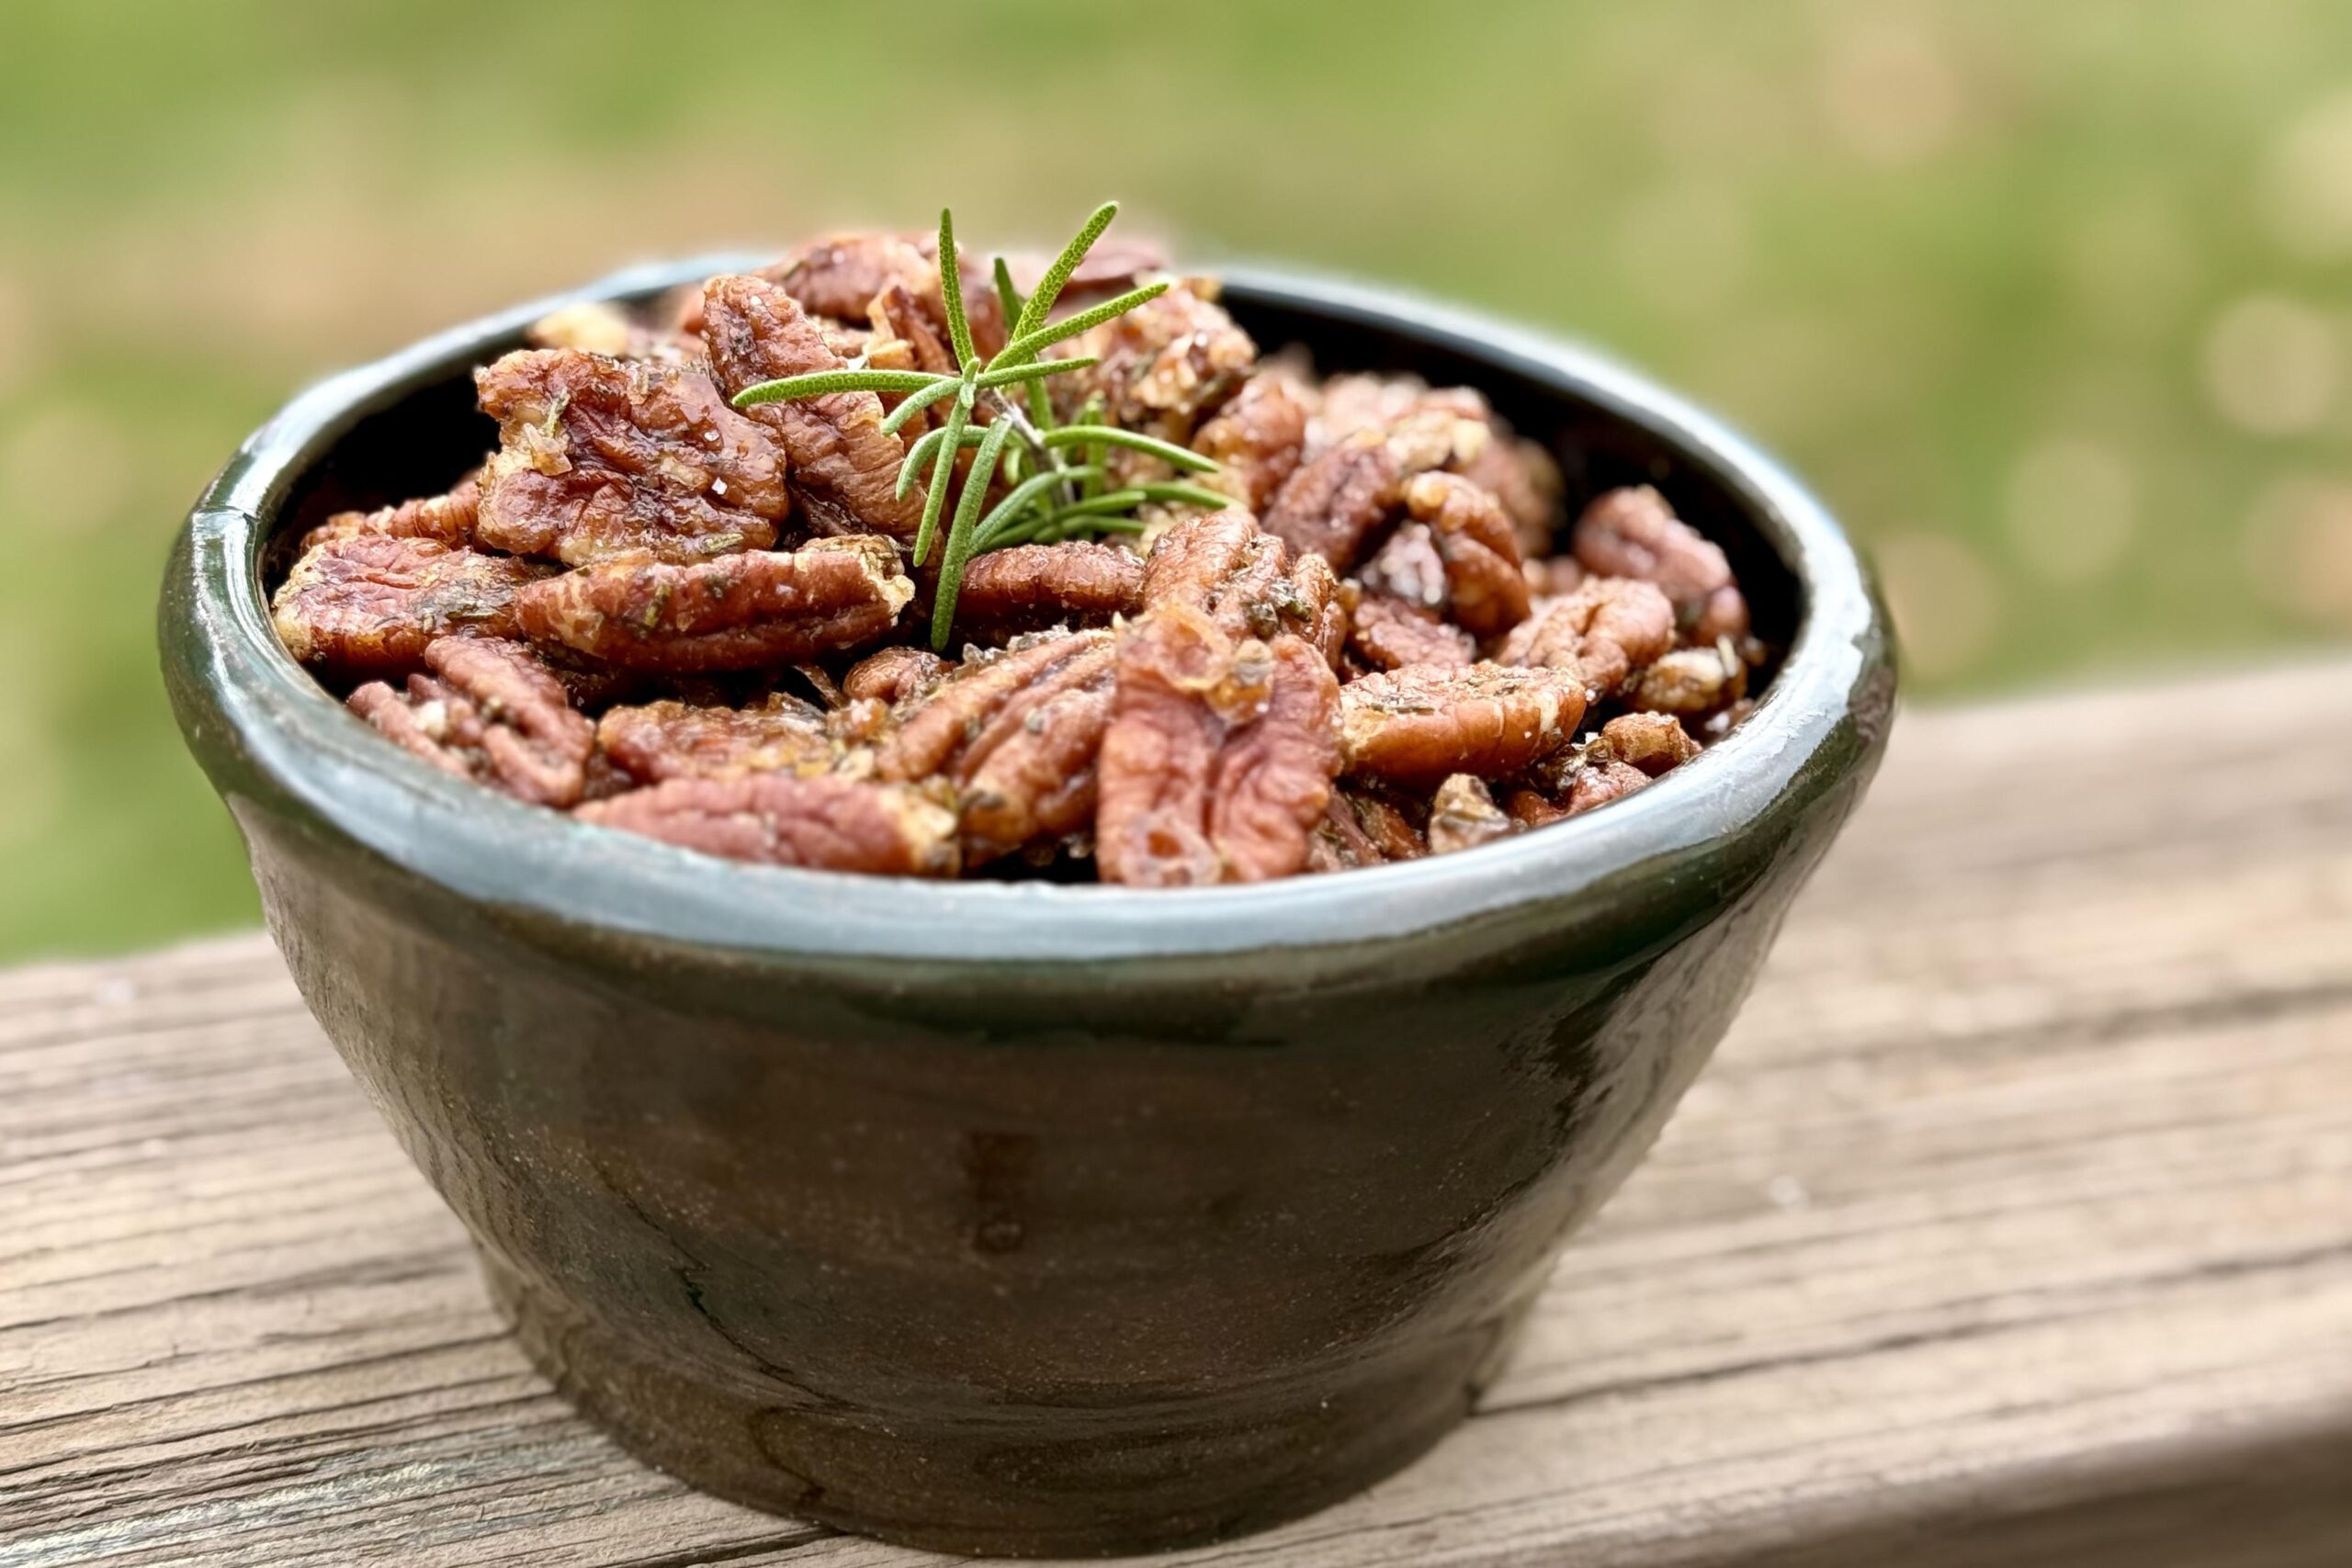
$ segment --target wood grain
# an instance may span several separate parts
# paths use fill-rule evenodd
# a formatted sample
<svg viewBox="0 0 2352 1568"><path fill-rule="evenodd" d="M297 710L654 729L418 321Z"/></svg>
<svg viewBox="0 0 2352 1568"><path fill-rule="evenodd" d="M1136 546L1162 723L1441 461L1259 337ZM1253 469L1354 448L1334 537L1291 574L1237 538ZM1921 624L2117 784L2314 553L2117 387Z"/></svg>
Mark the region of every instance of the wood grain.
<svg viewBox="0 0 2352 1568"><path fill-rule="evenodd" d="M2269 1568L2352 1562L2352 663L1905 718L1876 794L1798 910L1749 1010L1645 1168L1562 1262L1522 1354L1469 1426L1425 1461L1352 1503L1272 1534L1161 1561L1201 1564L1700 1564ZM703 1499L625 1459L567 1412L498 1332L459 1232L405 1163L304 1014L264 939L247 935L133 959L0 973L0 1568L105 1564L880 1565L926 1560Z"/></svg>

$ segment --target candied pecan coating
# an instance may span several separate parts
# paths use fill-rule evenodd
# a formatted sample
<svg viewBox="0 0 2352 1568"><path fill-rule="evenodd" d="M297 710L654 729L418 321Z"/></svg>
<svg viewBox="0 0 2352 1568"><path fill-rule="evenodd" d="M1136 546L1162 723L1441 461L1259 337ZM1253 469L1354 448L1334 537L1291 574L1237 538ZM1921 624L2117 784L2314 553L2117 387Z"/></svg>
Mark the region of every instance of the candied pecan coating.
<svg viewBox="0 0 2352 1568"><path fill-rule="evenodd" d="M1175 601L1155 609L1120 633L1114 714L1102 747L1096 856L1103 878L1128 885L1163 886L1254 881L1294 874L1306 866L1316 825L1324 815L1339 764L1337 682L1321 651L1295 632L1279 632L1271 641L1235 636L1202 607Z"/></svg>
<svg viewBox="0 0 2352 1568"><path fill-rule="evenodd" d="M369 512L347 511L334 514L305 535L300 546L305 553L330 540L363 535L424 538L455 547L472 544L481 495L479 471L465 477L446 494L406 501Z"/></svg>
<svg viewBox="0 0 2352 1568"><path fill-rule="evenodd" d="M598 748L617 768L639 783L653 784L678 777L722 777L752 772L827 770L832 765L834 750L823 714L807 704L778 694L759 706L744 708L706 706L669 699L608 709L594 726Z"/></svg>
<svg viewBox="0 0 2352 1568"><path fill-rule="evenodd" d="M1310 410L1295 376L1285 368L1262 369L1250 378L1227 404L1201 428L1193 443L1193 449L1220 465L1220 471L1202 480L1206 487L1220 490L1254 513L1262 513L1302 458Z"/></svg>
<svg viewBox="0 0 2352 1568"><path fill-rule="evenodd" d="M641 550L663 560L684 561L773 545L790 505L785 455L766 431L727 406L707 375L697 369L559 349L517 351L476 372L480 405L500 423L502 446L486 468L476 533L483 544L513 553L547 556L574 566Z"/></svg>
<svg viewBox="0 0 2352 1568"><path fill-rule="evenodd" d="M1467 773L1447 776L1432 795L1427 831L1429 853L1442 854L1476 846L1509 835L1514 829L1514 820L1498 807L1486 783Z"/></svg>
<svg viewBox="0 0 2352 1568"><path fill-rule="evenodd" d="M1568 744L1587 705L1582 678L1576 670L1521 668L1484 662L1459 668L1418 666L1366 676L1341 689L1341 738L1348 773L1408 786L1432 787L1451 773L1464 773L1489 779L1514 773Z"/></svg>
<svg viewBox="0 0 2352 1568"><path fill-rule="evenodd" d="M426 646L422 658L432 674L411 674L404 695L381 682L362 685L348 699L352 710L401 746L456 776L472 779L533 804L566 808L581 799L594 732L587 720L571 708L562 686L526 646L492 637L442 637Z"/></svg>
<svg viewBox="0 0 2352 1568"><path fill-rule="evenodd" d="M301 556L272 599L273 618L279 638L296 660L340 676L401 674L418 666L429 642L452 632L511 637L519 631L517 595L549 570L537 564L447 546L428 538L365 533L330 538Z"/></svg>
<svg viewBox="0 0 2352 1568"><path fill-rule="evenodd" d="M1540 826L1587 811L1631 794L1699 754L1700 748L1671 715L1637 711L1614 717L1583 747L1561 754L1534 771L1508 795L1507 807L1513 818L1527 826Z"/></svg>
<svg viewBox="0 0 2352 1568"><path fill-rule="evenodd" d="M1666 654L1642 672L1633 698L1639 707L1674 715L1699 717L1740 700L1746 694L1747 664L1725 640L1712 647L1677 649Z"/></svg>
<svg viewBox="0 0 2352 1568"><path fill-rule="evenodd" d="M843 694L852 701L876 700L894 704L910 698L932 685L951 668L949 661L926 649L910 647L892 647L879 649L853 667L841 682Z"/></svg>
<svg viewBox="0 0 2352 1568"><path fill-rule="evenodd" d="M1100 630L1036 637L997 655L969 660L924 694L876 750L876 773L881 779L909 781L944 777L953 785L968 863L978 864L1037 840L1079 831L1091 820L1095 807L1097 759L1110 711L1115 649L1113 634Z"/></svg>
<svg viewBox="0 0 2352 1568"><path fill-rule="evenodd" d="M881 431L884 410L876 393L855 390L755 405L745 415L774 434L790 459L793 487L823 532L870 530L910 539L920 525L924 491L919 482L902 498L895 488L906 447L899 435ZM703 329L718 386L729 399L753 384L791 375L842 368L846 364L800 305L784 291L754 276L732 276L714 278L706 288Z"/></svg>
<svg viewBox="0 0 2352 1568"><path fill-rule="evenodd" d="M789 663L872 642L887 632L914 593L890 542L869 535L813 541L795 552L748 552L689 565L668 564L642 555L603 561L527 587L515 602L523 627L535 638L559 642L621 668L687 673L751 669Z"/></svg>
<svg viewBox="0 0 2352 1568"><path fill-rule="evenodd" d="M1403 488L1408 514L1427 525L1444 569L1450 618L1476 637L1487 638L1502 635L1527 618L1531 603L1511 522L1499 502L1488 491L1455 474L1433 470L1415 475Z"/></svg>
<svg viewBox="0 0 2352 1568"><path fill-rule="evenodd" d="M1476 646L1468 633L1421 606L1390 595L1359 590L1351 621L1349 649L1373 670L1396 670L1409 665L1462 666L1476 662Z"/></svg>
<svg viewBox="0 0 2352 1568"><path fill-rule="evenodd" d="M1144 560L1124 548L1091 541L1069 541L1048 545L1023 545L985 553L970 560L956 607L958 626L1000 636L1013 631L1037 630L1058 623L1078 626L1106 624L1114 615L1134 611L1138 604L1145 575Z"/></svg>
<svg viewBox="0 0 2352 1568"><path fill-rule="evenodd" d="M1670 649L1674 634L1674 609L1662 592L1647 581L1620 578L1594 578L1564 598L1538 602L1532 615L1506 637L1495 657L1501 663L1581 671L1591 690L1604 695L1617 691L1633 673L1649 665Z"/></svg>
<svg viewBox="0 0 2352 1568"><path fill-rule="evenodd" d="M1681 625L1694 628L1703 619L1707 624L1706 641L1719 636L1744 637L1747 630L1747 612L1722 548L1678 518L1661 493L1647 485L1610 491L1592 501L1577 522L1573 537L1574 552L1587 570L1597 575L1635 578L1655 583L1673 603Z"/></svg>
<svg viewBox="0 0 2352 1568"><path fill-rule="evenodd" d="M1095 394L1102 397L1106 421L1160 438L1183 443L1203 417L1213 412L1237 390L1257 362L1256 345L1216 301L1216 288L1204 280L1184 278L1158 298L1080 335L1068 346L1069 356L1095 356L1099 364L1052 378L1056 404L1073 412Z"/></svg>
<svg viewBox="0 0 2352 1568"><path fill-rule="evenodd" d="M708 854L752 863L876 874L937 877L956 875L960 867L954 815L908 786L829 774L808 775L766 771L718 778L683 777L579 807L573 815L582 821L634 832Z"/></svg>

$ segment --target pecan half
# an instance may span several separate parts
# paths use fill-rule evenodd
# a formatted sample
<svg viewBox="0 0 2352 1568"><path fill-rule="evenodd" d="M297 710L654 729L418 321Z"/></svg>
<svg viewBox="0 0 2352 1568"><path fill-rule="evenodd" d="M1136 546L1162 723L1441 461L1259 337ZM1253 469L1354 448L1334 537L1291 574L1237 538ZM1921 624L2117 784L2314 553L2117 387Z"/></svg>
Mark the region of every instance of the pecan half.
<svg viewBox="0 0 2352 1568"><path fill-rule="evenodd" d="M703 706L671 699L608 709L594 727L598 750L629 777L647 784L682 777L723 777L755 772L830 770L835 752L823 715L808 704L779 694L756 708Z"/></svg>
<svg viewBox="0 0 2352 1568"><path fill-rule="evenodd" d="M808 776L770 771L720 778L684 777L579 807L573 815L583 822L628 830L705 853L752 863L886 874L952 877L959 868L954 816L907 786L826 774Z"/></svg>
<svg viewBox="0 0 2352 1568"><path fill-rule="evenodd" d="M1743 637L1748 630L1748 614L1722 548L1678 518L1663 496L1652 487L1643 486L1612 490L1595 499L1578 518L1573 536L1574 552L1587 570L1598 575L1635 578L1655 583L1674 604L1680 625L1690 631L1694 640L1712 642L1720 637Z"/></svg>
<svg viewBox="0 0 2352 1568"><path fill-rule="evenodd" d="M1324 818L1317 825L1307 869L1319 873L1421 858L1430 848L1417 817L1426 815L1422 808L1410 809L1386 791L1363 782L1343 780L1335 785Z"/></svg>
<svg viewBox="0 0 2352 1568"><path fill-rule="evenodd" d="M360 534L330 538L300 557L273 598L273 621L283 644L297 660L336 674L348 676L398 674L414 668L435 638L456 632L510 637L519 631L517 593L549 570L535 563L450 547L424 537Z"/></svg>
<svg viewBox="0 0 2352 1568"><path fill-rule="evenodd" d="M702 367L706 358L705 346L695 333L655 327L645 315L605 301L583 301L561 307L529 325L524 336L534 349L570 349L617 358L652 360L678 366Z"/></svg>
<svg viewBox="0 0 2352 1568"><path fill-rule="evenodd" d="M364 535L429 539L451 547L465 547L474 543L474 529L481 499L480 473L469 474L446 494L405 501L369 512L347 511L334 514L305 535L300 546L305 553L330 540Z"/></svg>
<svg viewBox="0 0 2352 1568"><path fill-rule="evenodd" d="M1220 464L1219 471L1200 482L1229 495L1253 513L1262 513L1302 458L1310 410L1295 375L1284 367L1257 371L1215 417L1203 425L1193 442L1193 449Z"/></svg>
<svg viewBox="0 0 2352 1568"><path fill-rule="evenodd" d="M1465 479L1494 494L1511 522L1521 557L1546 557L1555 548L1563 517L1564 481L1557 463L1546 448L1535 442L1510 435L1508 427L1497 420L1494 435L1482 451L1456 469Z"/></svg>
<svg viewBox="0 0 2352 1568"><path fill-rule="evenodd" d="M480 406L500 423L502 446L485 469L477 533L483 543L515 554L548 556L574 566L636 551L680 562L773 545L790 505L784 453L763 429L728 407L708 377L697 369L559 349L513 352L475 373Z"/></svg>
<svg viewBox="0 0 2352 1568"><path fill-rule="evenodd" d="M1525 826L1540 826L1582 813L1627 795L1699 754L1701 749L1673 716L1649 712L1624 714L1611 720L1584 746L1546 762L1510 793L1506 805L1512 818Z"/></svg>
<svg viewBox="0 0 2352 1568"><path fill-rule="evenodd" d="M1498 807L1486 783L1469 774L1448 775L1432 795L1427 831L1429 853L1441 854L1476 846L1509 835L1515 828L1514 820Z"/></svg>
<svg viewBox="0 0 2352 1568"><path fill-rule="evenodd" d="M852 668L841 682L843 694L852 701L876 700L893 704L907 700L933 684L950 667L947 660L927 650L904 646L881 649Z"/></svg>
<svg viewBox="0 0 2352 1568"><path fill-rule="evenodd" d="M999 636L1063 624L1077 626L1099 625L1136 607L1144 582L1145 562L1128 550L1090 541L1069 541L1056 544L1017 546L976 556L967 567L956 609L958 626Z"/></svg>
<svg viewBox="0 0 2352 1568"><path fill-rule="evenodd" d="M1591 578L1569 596L1537 603L1531 616L1510 631L1495 655L1500 663L1581 671L1590 689L1604 695L1617 691L1634 671L1644 669L1669 649L1674 637L1674 608L1660 591L1647 581L1621 578Z"/></svg>
<svg viewBox="0 0 2352 1568"><path fill-rule="evenodd" d="M1186 441L1197 423L1235 392L1258 360L1255 344L1216 301L1216 287L1204 279L1179 279L1166 293L1083 333L1068 346L1070 356L1097 356L1098 365L1052 378L1056 405L1073 412L1095 394L1102 397L1107 422L1178 443Z"/></svg>
<svg viewBox="0 0 2352 1568"><path fill-rule="evenodd" d="M1465 631L1440 618L1434 612L1394 596L1360 590L1355 594L1348 647L1366 666L1375 670L1396 670L1409 665L1464 666L1476 662L1476 644Z"/></svg>
<svg viewBox="0 0 2352 1568"><path fill-rule="evenodd" d="M1641 707L1663 713L1699 718L1737 702L1745 697L1747 666L1726 638L1712 646L1679 649L1665 654L1642 673L1632 700Z"/></svg>
<svg viewBox="0 0 2352 1568"><path fill-rule="evenodd" d="M1082 829L1095 811L1098 758L1111 708L1115 648L1111 632L1091 631L1040 637L997 655L972 659L925 694L877 749L875 773L885 780L916 781L943 776L953 784L967 863L977 864L1039 840Z"/></svg>
<svg viewBox="0 0 2352 1568"><path fill-rule="evenodd" d="M1280 540L1263 531L1246 511L1229 508L1181 520L1161 535L1145 568L1141 601L1147 611L1181 604L1206 615L1235 637L1270 638L1283 631L1297 632L1320 649L1332 649L1340 634L1334 610L1339 584L1323 562L1294 558Z"/></svg>
<svg viewBox="0 0 2352 1568"><path fill-rule="evenodd" d="M690 565L668 564L643 556L604 561L530 586L516 597L523 627L535 638L558 641L623 668L686 673L756 668L795 662L873 641L888 630L914 592L890 543L869 535L815 541L794 552L748 552Z"/></svg>
<svg viewBox="0 0 2352 1568"><path fill-rule="evenodd" d="M1464 773L1488 779L1515 773L1569 743L1587 705L1583 679L1576 670L1514 668L1488 662L1454 669L1416 666L1355 680L1341 690L1341 739L1348 773L1409 786L1432 787L1452 773Z"/></svg>
<svg viewBox="0 0 2352 1568"><path fill-rule="evenodd" d="M594 732L587 720L571 708L561 685L525 646L490 637L442 637L426 646L422 656L432 674L411 674L404 694L379 681L362 685L347 700L352 710L391 740L447 773L490 785L526 802L565 808L581 799Z"/></svg>
<svg viewBox="0 0 2352 1568"><path fill-rule="evenodd" d="M808 312L854 323L867 321L877 298L896 286L911 299L935 339L944 344L950 336L942 289L935 233L865 231L831 235L802 246L780 262L761 270L758 276L791 295ZM1005 326L990 274L967 254L959 265L962 298L978 352L991 355L1003 345Z"/></svg>
<svg viewBox="0 0 2352 1568"><path fill-rule="evenodd" d="M1409 516L1428 525L1433 544L1443 565L1451 618L1476 637L1498 637L1526 619L1532 604L1510 519L1494 495L1459 475L1431 470L1415 476L1405 484L1402 495Z"/></svg>
<svg viewBox="0 0 2352 1568"><path fill-rule="evenodd" d="M1296 468L1280 487L1265 513L1264 526L1296 552L1318 554L1336 570L1344 572L1352 567L1377 531L1396 514L1407 469L1382 431L1359 430Z"/></svg>
<svg viewBox="0 0 2352 1568"><path fill-rule="evenodd" d="M1102 748L1096 860L1106 881L1157 886L1253 881L1296 873L1306 864L1313 830L1326 810L1339 765L1337 683L1323 651L1295 632L1236 637L1211 611L1178 600L1157 607L1121 633L1114 714Z"/></svg>
<svg viewBox="0 0 2352 1568"><path fill-rule="evenodd" d="M901 498L895 486L906 448L899 434L882 433L883 405L871 391L851 391L756 405L745 414L773 434L791 459L793 486L822 532L870 530L910 539L920 524L924 492L920 482ZM718 386L729 398L758 382L808 372L842 368L846 364L799 304L781 289L754 276L715 277L706 288L703 329Z"/></svg>

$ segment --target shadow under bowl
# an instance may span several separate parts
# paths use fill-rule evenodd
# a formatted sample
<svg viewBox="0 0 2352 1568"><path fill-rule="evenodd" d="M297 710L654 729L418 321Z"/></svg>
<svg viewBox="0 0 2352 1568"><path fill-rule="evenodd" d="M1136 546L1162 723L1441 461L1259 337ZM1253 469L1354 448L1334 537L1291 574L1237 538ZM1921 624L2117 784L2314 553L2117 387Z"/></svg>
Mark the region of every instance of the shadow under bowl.
<svg viewBox="0 0 2352 1568"><path fill-rule="evenodd" d="M1577 821L1438 859L1247 887L1167 891L1023 884L930 884L728 864L525 807L443 775L379 741L287 656L271 631L263 581L272 545L323 513L446 485L492 444L467 372L518 342L545 300L442 335L304 394L238 452L192 514L170 566L159 614L164 671L182 729L243 833L272 930L307 1002L419 1167L466 1224L529 1351L579 1407L647 1461L726 1497L907 1543L962 1551L1071 1554L1172 1546L1257 1529L1334 1501L1407 1463L1463 1417L1500 1361L1560 1243L1635 1164L1728 1025L1792 897L1857 801L1882 751L1894 696L1891 649L1870 580L1833 521L1769 459L1685 404L1586 352L1464 313L1329 281L1240 272L1227 300L1262 344L1304 344L1325 369L1399 369L1474 386L1563 461L1573 503L1613 484L1650 481L1733 556L1765 636L1788 650L1758 709L1732 736L1644 792ZM711 258L628 274L570 298L644 299L740 261Z"/></svg>

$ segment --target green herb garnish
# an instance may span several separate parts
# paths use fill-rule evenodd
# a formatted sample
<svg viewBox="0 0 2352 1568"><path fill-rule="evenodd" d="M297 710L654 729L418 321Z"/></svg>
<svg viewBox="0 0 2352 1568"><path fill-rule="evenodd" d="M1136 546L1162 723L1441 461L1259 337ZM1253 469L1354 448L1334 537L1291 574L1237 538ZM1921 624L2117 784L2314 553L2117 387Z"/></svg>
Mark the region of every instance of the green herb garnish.
<svg viewBox="0 0 2352 1568"><path fill-rule="evenodd" d="M1218 465L1185 448L1106 423L1099 399L1091 400L1071 424L1057 423L1045 379L1093 366L1095 358L1040 359L1041 353L1165 293L1165 281L1136 288L1058 321L1047 321L1058 296L1117 212L1115 201L1097 209L1023 300L1002 257L994 260L993 283L1007 327L1006 346L983 364L974 349L950 211L943 209L938 235L941 291L957 370L953 374L849 367L778 378L746 388L731 400L736 408L852 390L900 394L904 399L883 421L883 431L894 434L943 400L950 402L943 424L914 442L902 463L897 489L903 497L928 468L927 496L911 558L918 567L928 560L946 526L931 629L933 649L946 649L965 570L975 555L1023 543L1053 542L1095 534L1141 531L1135 509L1148 502L1222 507L1227 497L1184 483L1143 484L1103 491L1107 448L1117 446L1145 453L1185 472L1213 473ZM952 512L947 505L958 453L978 448ZM986 506L989 488L1000 476L1007 487L994 506ZM985 406L985 423L973 418Z"/></svg>

